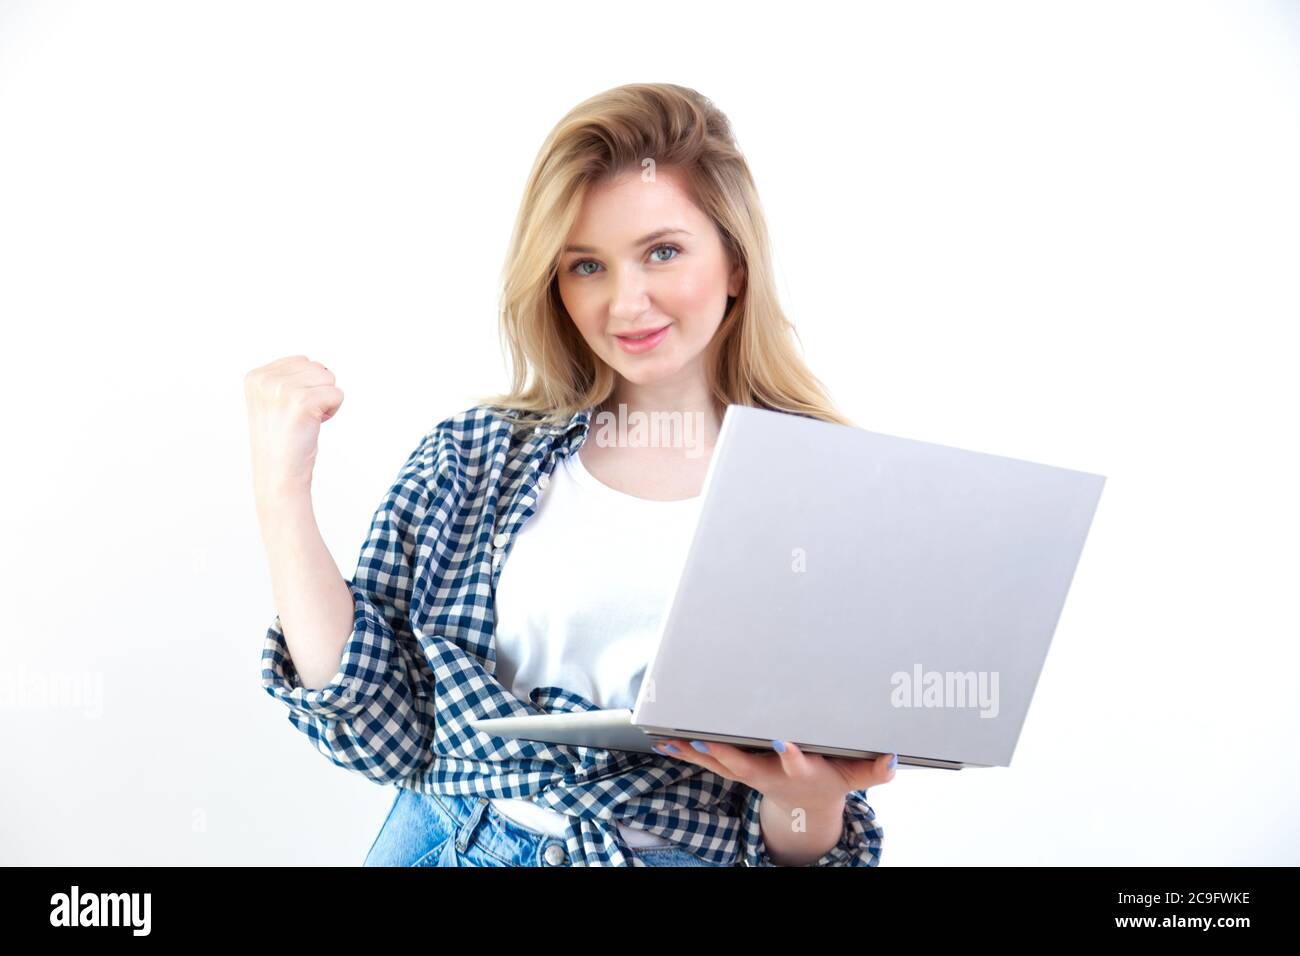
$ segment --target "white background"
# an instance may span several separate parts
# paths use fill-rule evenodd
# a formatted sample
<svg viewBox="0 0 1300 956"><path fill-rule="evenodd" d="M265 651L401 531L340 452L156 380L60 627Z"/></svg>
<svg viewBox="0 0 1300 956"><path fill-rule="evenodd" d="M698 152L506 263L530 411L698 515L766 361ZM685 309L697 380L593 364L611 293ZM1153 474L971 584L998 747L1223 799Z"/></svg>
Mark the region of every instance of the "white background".
<svg viewBox="0 0 1300 956"><path fill-rule="evenodd" d="M700 89L730 115L766 203L783 297L813 369L862 428L1104 474L1108 480L1011 768L955 773L910 770L870 796L886 834L883 864L1300 864L1298 731L1296 323L1300 316L1300 3L1093 3L564 5L223 2L0 3L0 389L5 425L0 521L3 594L0 862L26 864L360 864L395 793L329 764L259 686L260 646L275 611L251 494L242 376L252 367L298 352L329 365L347 400L323 430L314 501L325 540L349 577L372 514L406 455L430 425L506 384L496 325L496 286L525 176L547 131L577 101L626 81L669 81ZM96 705L40 698L33 685L83 676L99 682Z"/></svg>

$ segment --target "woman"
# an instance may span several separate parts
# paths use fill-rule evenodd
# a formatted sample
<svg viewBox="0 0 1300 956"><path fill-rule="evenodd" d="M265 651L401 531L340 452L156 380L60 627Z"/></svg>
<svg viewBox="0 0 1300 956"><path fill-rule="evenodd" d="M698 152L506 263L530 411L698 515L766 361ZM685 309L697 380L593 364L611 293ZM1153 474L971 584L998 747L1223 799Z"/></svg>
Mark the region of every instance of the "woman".
<svg viewBox="0 0 1300 956"><path fill-rule="evenodd" d="M344 582L314 527L309 492L319 426L337 411L343 396L326 367L296 355L252 371L247 378L257 503L280 612L268 630L263 653L262 686L289 707L288 719L336 764L400 789L365 862L372 865L877 865L882 838L865 790L893 779L896 756L870 761L823 757L778 740L766 755L715 742L671 741L656 755L498 738L473 730L469 718L632 707L688 536L725 405L751 405L845 424L794 350L773 286L765 227L753 180L723 114L697 92L669 84L632 84L605 92L577 106L552 130L530 173L509 252L500 318L514 367L512 388L437 424L412 452L375 515L352 582ZM607 440L611 414L622 424L667 412L690 441Z"/></svg>

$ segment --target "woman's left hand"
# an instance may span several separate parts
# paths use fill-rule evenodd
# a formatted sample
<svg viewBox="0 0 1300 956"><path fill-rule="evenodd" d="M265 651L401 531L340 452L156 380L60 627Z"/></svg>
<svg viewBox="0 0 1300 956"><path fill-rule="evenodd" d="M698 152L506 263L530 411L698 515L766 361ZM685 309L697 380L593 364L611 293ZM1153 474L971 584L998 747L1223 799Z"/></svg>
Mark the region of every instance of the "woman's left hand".
<svg viewBox="0 0 1300 956"><path fill-rule="evenodd" d="M699 751L689 740L672 738L655 743L656 753L697 764L726 778L738 781L763 794L764 798L786 808L830 806L839 802L850 792L884 784L895 777L896 755L884 754L874 759L831 757L804 752L791 742L774 742L774 753L768 754L747 751L716 741L698 741L708 752ZM676 754L666 750L664 744L673 744L677 749ZM783 752L775 746L783 743Z"/></svg>

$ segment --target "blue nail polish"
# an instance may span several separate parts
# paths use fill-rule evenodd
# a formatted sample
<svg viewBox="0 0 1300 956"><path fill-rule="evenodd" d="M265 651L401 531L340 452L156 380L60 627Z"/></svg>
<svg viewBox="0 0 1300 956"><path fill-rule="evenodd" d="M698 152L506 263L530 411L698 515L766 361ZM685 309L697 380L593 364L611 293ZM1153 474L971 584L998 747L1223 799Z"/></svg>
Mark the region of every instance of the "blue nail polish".
<svg viewBox="0 0 1300 956"><path fill-rule="evenodd" d="M709 752L707 746L703 742L699 741L691 741L691 745L698 751L702 752L707 753Z"/></svg>
<svg viewBox="0 0 1300 956"><path fill-rule="evenodd" d="M782 740L772 740L773 747L776 751L781 753L785 752L786 747Z"/></svg>
<svg viewBox="0 0 1300 956"><path fill-rule="evenodd" d="M662 744L666 750L673 753L678 753L679 751L677 747L670 743Z"/></svg>
<svg viewBox="0 0 1300 956"><path fill-rule="evenodd" d="M896 767L898 763L898 755L894 754L891 759L888 765L889 769L892 769Z"/></svg>

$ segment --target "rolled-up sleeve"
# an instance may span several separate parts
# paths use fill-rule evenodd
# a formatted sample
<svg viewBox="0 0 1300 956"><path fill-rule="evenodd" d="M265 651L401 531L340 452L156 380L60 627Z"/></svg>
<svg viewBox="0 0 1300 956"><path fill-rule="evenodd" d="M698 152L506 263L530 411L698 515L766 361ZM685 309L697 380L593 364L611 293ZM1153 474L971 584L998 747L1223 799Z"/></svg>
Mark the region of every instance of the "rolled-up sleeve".
<svg viewBox="0 0 1300 956"><path fill-rule="evenodd" d="M846 796L844 815L844 830L839 842L820 858L805 866L848 866L871 867L879 865L883 840L883 828L876 824L876 814L867 801L867 790L850 791ZM741 832L741 864L749 866L778 866L768 854L762 835L760 808L762 793L746 786L740 804Z"/></svg>
<svg viewBox="0 0 1300 956"><path fill-rule="evenodd" d="M417 565L418 545L430 515L431 498L439 496L437 511L446 511L451 483L439 479L431 490L426 475L438 472L430 457L434 441L428 435L408 458L375 514L349 586L354 602L353 630L344 647L338 672L324 688L305 689L289 654L278 613L266 633L261 656L261 683L266 692L286 705L290 723L309 738L317 750L339 766L385 784L398 782L425 765L431 755L432 723L430 705L432 675L413 634L409 613Z"/></svg>

